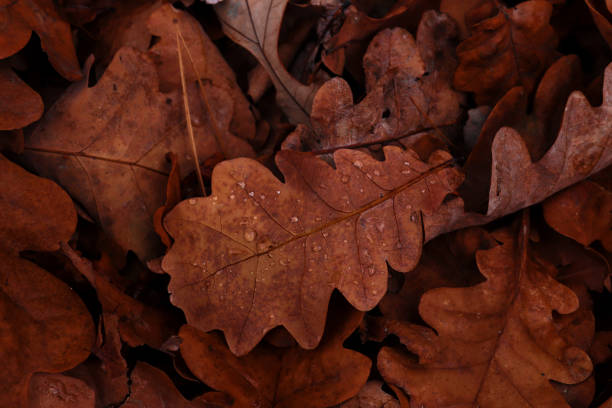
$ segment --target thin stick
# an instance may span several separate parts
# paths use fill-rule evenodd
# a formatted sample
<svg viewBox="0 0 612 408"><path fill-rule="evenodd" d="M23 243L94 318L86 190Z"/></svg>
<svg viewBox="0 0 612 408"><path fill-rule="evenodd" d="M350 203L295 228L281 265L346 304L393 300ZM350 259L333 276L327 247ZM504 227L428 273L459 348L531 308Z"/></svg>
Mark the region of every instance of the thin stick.
<svg viewBox="0 0 612 408"><path fill-rule="evenodd" d="M179 41L179 29L177 25L176 39L178 56L183 98L188 133L194 158L194 163L202 194L202 196L206 196L206 192L199 164L199 160L195 142L194 134L191 121L191 118L188 100L186 83L185 78L182 57L181 45Z"/></svg>
<svg viewBox="0 0 612 408"><path fill-rule="evenodd" d="M210 104L201 79L203 77L198 70L193 57L187 44L181 32L177 31L180 38L184 46L187 53L187 56L191 63L193 69L196 75L196 79L199 87L200 93L202 98L209 117L210 123L213 129L213 133L219 149L225 158L229 157L227 153L224 149L221 140L223 138L223 134L216 121ZM206 59L206 54L202 56ZM203 54L205 49L202 49Z"/></svg>

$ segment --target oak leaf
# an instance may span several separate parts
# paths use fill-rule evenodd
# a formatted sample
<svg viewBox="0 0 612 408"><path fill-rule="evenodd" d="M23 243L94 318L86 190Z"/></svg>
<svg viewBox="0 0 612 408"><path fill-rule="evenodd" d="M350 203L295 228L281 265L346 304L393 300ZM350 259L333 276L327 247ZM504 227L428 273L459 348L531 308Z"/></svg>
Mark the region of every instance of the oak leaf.
<svg viewBox="0 0 612 408"><path fill-rule="evenodd" d="M45 115L31 135L26 138L25 155L29 163L40 173L54 178L68 191L125 251L132 250L145 261L159 255L161 245L155 232L152 220L154 213L164 202L164 191L170 167L165 157L168 151L176 152L180 159L180 168L184 176L194 169L192 150L183 126L184 122L180 99L177 94L163 94L158 89L158 78L155 66L146 54L131 48L121 48L95 87L87 87L87 78L71 86ZM206 90L217 108L215 117L223 132L225 142L236 146L235 151L246 142L227 132L232 116L232 104L227 102L228 94L208 85ZM217 151L217 143L210 130L208 117L202 114L197 95L190 95L192 114L200 122L194 127L197 149L201 153Z"/></svg>
<svg viewBox="0 0 612 408"><path fill-rule="evenodd" d="M418 308L422 317L434 330L406 323L398 323L395 331L404 345L419 356L418 364L401 349L385 347L379 353L377 366L386 381L399 385L411 395L411 404L429 406L474 406L489 407L544 406L569 407L561 395L551 387L549 380L570 384L581 382L591 374L592 363L584 351L567 343L552 323L553 310L564 315L578 309L578 299L574 293L553 279L554 267L540 259L530 250L528 242L529 227L524 218L516 243L512 232L503 229L494 234L500 245L491 249L477 252L476 261L487 281L468 288L438 288L425 293Z"/></svg>
<svg viewBox="0 0 612 408"><path fill-rule="evenodd" d="M60 240L68 240L76 226L76 213L72 202L66 193L53 182L32 175L0 155L0 211L3 215L0 219L0 255L2 259L0 270L0 321L2 325L2 344L0 356L5 365L0 375L0 405L10 407L27 406L28 381L35 372L61 372L71 368L88 357L94 338L93 322L87 309L78 296L66 284L33 263L19 257L19 253L24 250L45 251L58 250Z"/></svg>
<svg viewBox="0 0 612 408"><path fill-rule="evenodd" d="M340 77L334 78L322 85L315 95L311 115L312 133L300 129L288 136L283 145L285 149L323 151L395 140L426 129L441 128L455 124L462 113L463 95L451 89L451 77L456 65L453 40L457 33L455 24L448 16L427 10L423 15L417 31L416 42L409 32L402 28L386 29L377 34L371 41L363 58L367 96L358 104L353 105L353 95L348 83Z"/></svg>
<svg viewBox="0 0 612 408"><path fill-rule="evenodd" d="M459 62L454 78L455 89L476 93L477 104L492 104L511 88L517 85L523 85L529 94L535 86L540 75L558 56L555 50L558 42L556 34L549 22L553 6L546 0L532 0L521 3L512 8L508 8L493 0L484 0L469 12L466 18L472 34L458 46L456 51Z"/></svg>
<svg viewBox="0 0 612 408"><path fill-rule="evenodd" d="M308 123L312 103L312 99L317 88L316 84L304 85L291 76L283 64L278 53L278 38L284 13L288 0L226 0L214 6L215 11L222 24L224 32L234 41L249 51L267 71L276 89L277 95L277 102L292 123Z"/></svg>
<svg viewBox="0 0 612 408"><path fill-rule="evenodd" d="M206 384L231 396L236 407L258 406L263 408L267 407L324 408L340 403L357 394L368 378L371 362L367 357L355 351L344 348L342 343L358 326L363 316L345 302L338 302L331 308L324 337L319 347L314 350L304 350L297 346L281 349L262 344L245 356L235 357L217 333L206 334L188 325L183 326L179 334L183 341L180 347L181 353L191 371Z"/></svg>
<svg viewBox="0 0 612 408"><path fill-rule="evenodd" d="M194 198L179 203L165 218L165 227L175 241L162 262L162 269L170 274L171 301L185 312L188 323L203 331L223 329L231 351L240 355L252 349L266 332L279 325L288 329L302 347L314 348L320 340L328 301L334 288L338 288L350 302L360 310L372 309L386 292L387 262L396 270L409 271L417 264L423 242L422 219L434 212L461 181L459 171L449 167L450 154L440 151L432 154L428 163L422 162L414 152L388 146L383 149L387 160L380 162L359 151L339 150L334 153L335 168L308 153L281 151L276 156L276 163L286 179L284 184L258 162L243 158L223 162L215 167L212 180L212 196L205 198Z"/></svg>

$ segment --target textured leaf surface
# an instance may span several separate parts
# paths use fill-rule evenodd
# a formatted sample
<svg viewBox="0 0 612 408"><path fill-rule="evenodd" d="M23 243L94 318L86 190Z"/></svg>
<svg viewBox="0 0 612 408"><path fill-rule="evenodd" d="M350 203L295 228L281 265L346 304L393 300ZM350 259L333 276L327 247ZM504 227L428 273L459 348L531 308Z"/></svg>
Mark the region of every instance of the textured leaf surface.
<svg viewBox="0 0 612 408"><path fill-rule="evenodd" d="M558 42L556 34L549 22L553 8L549 1L536 0L526 1L512 8L508 8L493 0L485 0L472 9L465 18L470 22L471 35L457 47L457 55L460 62L454 77L454 84L457 89L476 93L477 104L493 104L508 90L514 86L523 85L529 94L535 86L540 75L558 56L555 50Z"/></svg>
<svg viewBox="0 0 612 408"><path fill-rule="evenodd" d="M182 339L181 353L191 371L205 383L230 395L234 400L234 406L239 407L259 406L263 408L267 407L324 408L340 403L357 394L366 381L370 370L371 362L368 358L352 350L345 349L341 343L357 328L364 314L358 312L343 301L331 307L324 338L316 350L304 350L296 346L282 350L265 345L261 345L245 356L236 358L216 333L205 334L188 325L183 326L179 334Z"/></svg>
<svg viewBox="0 0 612 408"><path fill-rule="evenodd" d="M275 159L285 178L284 184L257 162L247 159L238 159L221 163L214 168L211 197L181 201L165 219L165 227L176 241L163 260L162 267L172 278L169 286L173 303L183 309L190 324L203 331L223 329L232 352L243 354L253 348L266 332L278 325L284 325L304 348L314 348L320 340L328 301L333 289L338 288L353 305L362 310L373 308L385 293L387 280L387 262L397 270L408 271L418 262L423 241L421 220L424 214L432 214L461 180L457 171L448 167L449 154L442 152L434 153L428 163L421 162L415 153L394 147L385 147L386 161L379 162L359 151L341 150L335 153L336 170L320 159L305 153L281 151Z"/></svg>
<svg viewBox="0 0 612 408"><path fill-rule="evenodd" d="M476 252L477 265L487 281L468 288L439 288L431 290L423 296L419 308L421 316L434 330L401 322L394 330L408 349L420 356L417 364L403 350L385 347L378 355L378 367L386 381L399 385L412 396L411 402L417 405L447 407L470 406L493 407L546 406L569 407L564 398L551 387L549 380L570 384L581 382L591 374L592 363L584 351L567 343L552 323L552 313L568 314L578 309L578 298L571 290L553 279L554 267L533 255L527 245L529 229L525 222L516 241L509 231L500 231L494 236L502 244L489 250Z"/></svg>
<svg viewBox="0 0 612 408"><path fill-rule="evenodd" d="M288 73L281 60L278 53L278 38L284 13L288 0L228 0L215 5L215 11L223 26L224 32L234 41L249 51L267 71L277 91L277 101L289 119L295 123L307 123L316 86L312 85L307 86L300 83Z"/></svg>
<svg viewBox="0 0 612 408"><path fill-rule="evenodd" d="M10 407L26 406L28 382L32 374L39 371L52 372L61 372L75 366L89 355L94 338L93 322L87 309L78 296L64 283L36 265L19 257L19 252L25 250L49 251L58 249L60 240L68 240L76 226L76 213L73 205L66 193L53 182L34 176L0 155L0 211L3 215L0 222L0 313L2 345L0 349L0 357L4 363L4 368L0 374L0 405Z"/></svg>

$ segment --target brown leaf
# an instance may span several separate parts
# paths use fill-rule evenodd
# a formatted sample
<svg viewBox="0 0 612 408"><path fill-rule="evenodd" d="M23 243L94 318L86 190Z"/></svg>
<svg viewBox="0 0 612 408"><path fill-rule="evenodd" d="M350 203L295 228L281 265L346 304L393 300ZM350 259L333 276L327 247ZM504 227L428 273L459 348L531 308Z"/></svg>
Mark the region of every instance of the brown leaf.
<svg viewBox="0 0 612 408"><path fill-rule="evenodd" d="M459 65L454 77L454 84L457 89L476 93L477 104L493 104L507 91L517 85L522 85L528 93L534 88L540 75L558 56L555 50L558 42L557 37L549 22L553 7L549 2L541 0L532 0L521 3L512 8L508 8L493 0L484 0L467 14L466 19L472 34L457 47L457 55L459 59Z"/></svg>
<svg viewBox="0 0 612 408"><path fill-rule="evenodd" d="M125 408L164 408L168 407L177 408L203 408L207 406L203 403L193 402L186 400L176 388L173 383L164 372L144 362L138 362L133 370L131 374L131 392L125 403L120 407Z"/></svg>
<svg viewBox="0 0 612 408"><path fill-rule="evenodd" d="M253 140L255 136L255 122L247 100L236 82L235 74L197 20L188 13L174 8L166 3L151 13L147 24L150 34L160 39L148 51L156 65L160 80L160 91L165 92L181 89L176 42L177 31L179 29L187 51L183 57L183 64L185 68L185 79L188 85L196 90L198 80L203 81L210 87L216 88L215 92L227 93L223 103L229 105L229 132L245 140ZM215 123L218 134L214 136L218 141L223 152L227 158L236 157L240 155L249 156L254 155L248 144L235 139L226 140L226 123ZM219 122L216 116L220 110L214 103L214 98L205 94L200 96L204 102L204 116L212 116L212 121ZM234 153L238 148L244 150L238 154ZM233 147L232 144L241 144Z"/></svg>
<svg viewBox="0 0 612 408"><path fill-rule="evenodd" d="M602 36L612 50L612 23L609 17L612 12L610 9L610 4L609 0L606 0L608 5L608 10L604 10L601 3L600 9L597 5L601 2L596 3L591 0L585 0L585 4L586 4L590 12L594 22Z"/></svg>
<svg viewBox="0 0 612 408"><path fill-rule="evenodd" d="M28 379L36 372L60 372L71 368L88 357L94 338L93 323L86 307L77 295L64 283L36 265L19 257L19 253L24 250L46 251L57 250L60 241L69 239L76 225L76 213L69 197L53 182L34 176L0 156L0 211L3 215L0 219L0 255L2 259L0 270L0 319L3 329L0 357L5 364L0 376L0 405L10 407L27 406Z"/></svg>
<svg viewBox="0 0 612 408"><path fill-rule="evenodd" d="M326 52L322 57L323 62L337 75L341 75L344 67L345 52L351 53L355 51L349 46L353 43L368 39L375 33L384 29L396 26L412 30L417 26L425 10L436 8L439 1L407 0L398 0L386 15L380 18L370 17L367 13L352 5L346 9L344 21L339 31L325 43Z"/></svg>
<svg viewBox="0 0 612 408"><path fill-rule="evenodd" d="M479 136L464 166L466 174L466 180L460 191L467 201L467 207L482 211L486 208L487 196L491 174L491 147L494 138L499 129L505 126L511 127L518 131L525 142L531 158L535 161L540 160L554 142L557 136L564 112L564 106L558 102L567 100L571 93L580 86L581 69L577 56L565 56L556 61L545 73L536 91L532 105L532 111L528 113L529 98L528 91L523 87L515 87L508 91L498 102L488 116L482 128Z"/></svg>
<svg viewBox="0 0 612 408"><path fill-rule="evenodd" d="M94 391L83 381L75 378L60 374L56 374L36 373L31 379L29 384L28 399L28 408L71 408L75 407L84 408L94 408L95 404L95 396Z"/></svg>
<svg viewBox="0 0 612 408"><path fill-rule="evenodd" d="M312 99L317 88L316 84L304 85L291 76L283 65L278 53L278 38L285 8L289 0L262 0L258 1L242 0L226 0L214 6L217 15L223 26L223 30L232 40L248 50L267 71L277 91L277 102L292 123L308 123L312 103Z"/></svg>
<svg viewBox="0 0 612 408"><path fill-rule="evenodd" d="M391 395L382 390L382 381L372 380L365 384L356 396L338 406L338 408L400 408L400 402Z"/></svg>
<svg viewBox="0 0 612 408"><path fill-rule="evenodd" d="M549 380L570 384L581 382L591 374L592 364L587 354L579 348L568 345L551 323L553 310L561 314L571 313L578 308L578 299L573 291L553 280L554 268L534 255L528 247L529 228L524 218L517 242L509 231L499 231L494 236L502 244L489 250L477 252L476 258L479 268L487 280L480 284L466 288L439 288L431 290L423 296L419 308L422 318L436 330L404 323L398 327L397 334L408 349L419 355L419 363L413 362L403 350L384 347L378 355L378 367L385 380L398 385L411 395L411 404L429 406L483 406L514 407L523 405L569 407L561 395L550 386Z"/></svg>
<svg viewBox="0 0 612 408"><path fill-rule="evenodd" d="M359 151L341 150L334 152L336 170L320 159L305 153L282 151L277 154L276 163L284 175L285 183L281 182L255 160L243 159L221 162L213 171L212 196L182 201L165 217L165 228L175 240L161 266L172 277L169 287L172 302L184 310L188 323L204 331L219 329L224 330L231 352L241 355L252 349L267 331L279 325L285 326L303 348L314 348L320 340L328 301L333 289L337 287L353 305L362 310L373 308L386 291L387 275L386 261L397 270L408 271L415 266L420 255L423 240L421 219L435 212L445 198L461 181L457 171L448 167L450 156L441 150L433 154L427 163L422 162L414 152L388 146L384 149L386 161L380 162Z"/></svg>
<svg viewBox="0 0 612 408"><path fill-rule="evenodd" d="M463 96L450 88L451 77L455 66L453 39L456 35L456 26L448 16L429 11L423 14L415 41L409 32L401 28L388 29L380 32L373 38L363 59L366 81L367 96L357 105L353 105L353 95L348 83L343 79L338 77L326 82L316 93L312 108L311 121L314 134L299 129L289 136L283 144L284 149L323 151L395 140L422 130L447 126L456 123L462 113Z"/></svg>
<svg viewBox="0 0 612 408"><path fill-rule="evenodd" d="M590 181L585 181L569 188L549 198L543 204L545 221L558 232L586 246L600 239L608 251L612 252L612 193L598 184Z"/></svg>
<svg viewBox="0 0 612 408"><path fill-rule="evenodd" d="M42 48L48 55L49 61L56 71L68 80L75 81L81 79L82 75L73 42L69 24L65 22L59 14L52 0L17 0L0 9L2 14L3 30L0 36L0 59L5 58L15 53L25 46L29 39L32 30L36 32L40 39ZM7 21L8 29L4 29L4 21Z"/></svg>
<svg viewBox="0 0 612 408"><path fill-rule="evenodd" d="M0 130L5 130L20 129L37 120L42 116L44 108L41 97L19 78L8 65L0 64L0 87L3 91L0 95Z"/></svg>
<svg viewBox="0 0 612 408"><path fill-rule="evenodd" d="M357 328L363 316L344 302L331 309L325 336L318 348L314 350L304 350L298 347L283 349L277 349L267 345L260 345L250 353L242 357L235 357L218 335L204 333L188 325L182 327L180 333L182 339L181 352L191 371L207 384L230 395L234 400L233 406L240 407L254 406L267 407L323 408L339 403L355 395L366 382L372 364L368 358L354 351L343 348L342 342Z"/></svg>

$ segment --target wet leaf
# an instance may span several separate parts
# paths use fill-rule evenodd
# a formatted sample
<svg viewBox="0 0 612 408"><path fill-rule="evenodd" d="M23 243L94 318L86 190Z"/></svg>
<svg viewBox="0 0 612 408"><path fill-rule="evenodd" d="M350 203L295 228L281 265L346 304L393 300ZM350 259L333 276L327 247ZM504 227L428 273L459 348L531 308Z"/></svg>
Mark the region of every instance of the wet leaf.
<svg viewBox="0 0 612 408"><path fill-rule="evenodd" d="M509 231L499 231L494 236L501 244L494 248L477 252L476 257L479 269L487 281L468 288L439 288L431 290L423 296L419 308L422 318L435 330L406 323L399 326L396 332L405 346L420 357L417 364L401 349L384 347L378 357L378 367L386 381L398 385L411 395L411 404L471 406L548 406L569 407L563 397L551 387L549 380L570 384L581 382L591 374L592 363L584 351L567 343L552 324L552 311L565 315L578 309L578 299L572 291L554 280L554 267L538 259L528 246L529 226L524 220L517 238Z"/></svg>

